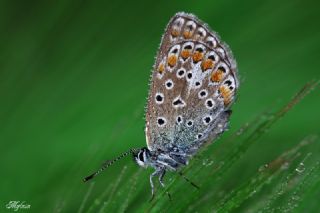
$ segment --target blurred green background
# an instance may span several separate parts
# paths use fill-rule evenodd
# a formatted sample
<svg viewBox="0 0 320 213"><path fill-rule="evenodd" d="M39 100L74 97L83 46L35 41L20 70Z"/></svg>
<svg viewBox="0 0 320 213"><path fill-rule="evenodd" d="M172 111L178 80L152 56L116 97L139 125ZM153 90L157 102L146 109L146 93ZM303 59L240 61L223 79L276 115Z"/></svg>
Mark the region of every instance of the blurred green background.
<svg viewBox="0 0 320 213"><path fill-rule="evenodd" d="M104 160L112 158L132 147L145 146L143 113L148 90L148 81L161 36L168 21L178 11L191 12L210 25L230 46L237 60L241 82L238 99L233 108L230 129L214 146L223 146L223 139L266 110L274 111L285 105L296 92L307 82L320 77L320 27L319 2L302 0L270 1L152 1L10 1L0 1L0 157L1 172L0 193L0 212L9 210L4 207L11 200L25 201L31 205L30 212L87 212L92 203L97 207L109 204L117 212L124 201L114 201L112 196L123 196L117 192L126 193L126 189L115 188L108 191L116 183L123 168L127 168L120 185L129 185L135 176L135 194L126 200L126 211L146 211L149 207L150 190L148 176L152 171L138 169L130 158L124 159L97 178L94 186L82 183L81 179L99 167ZM320 99L319 90L315 90L307 96L256 143L252 145L234 168L234 176L230 175L229 184L223 191L230 191L247 178L262 165L271 161L286 150L300 142L307 135L320 133ZM105 190L110 194L100 201L95 200ZM201 186L202 180L195 174L191 178ZM309 148L319 155L319 145ZM187 183L180 181L182 187L193 190ZM185 201L180 205L191 205L192 201ZM173 200L179 196L172 191ZM169 201L163 195L164 203Z"/></svg>

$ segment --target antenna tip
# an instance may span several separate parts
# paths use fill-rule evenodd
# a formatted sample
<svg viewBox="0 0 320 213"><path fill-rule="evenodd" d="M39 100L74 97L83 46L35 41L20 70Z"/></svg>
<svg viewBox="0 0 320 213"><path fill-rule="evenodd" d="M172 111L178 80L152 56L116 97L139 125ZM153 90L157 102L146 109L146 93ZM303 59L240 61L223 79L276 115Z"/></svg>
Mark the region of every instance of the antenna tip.
<svg viewBox="0 0 320 213"><path fill-rule="evenodd" d="M84 178L83 177L83 182L86 182L93 178L95 175L96 174L91 174L93 175L88 176Z"/></svg>

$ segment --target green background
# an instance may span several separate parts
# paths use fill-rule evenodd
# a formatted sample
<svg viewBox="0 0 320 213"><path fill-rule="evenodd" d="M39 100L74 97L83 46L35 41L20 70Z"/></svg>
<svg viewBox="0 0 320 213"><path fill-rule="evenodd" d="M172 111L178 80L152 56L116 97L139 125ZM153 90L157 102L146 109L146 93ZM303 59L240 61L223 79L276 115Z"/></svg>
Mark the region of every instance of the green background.
<svg viewBox="0 0 320 213"><path fill-rule="evenodd" d="M203 155L213 158L213 167L218 161L214 160L220 152L213 154L218 147L228 151L227 143L223 146L224 140L246 123L258 116L265 110L275 111L287 103L306 82L320 77L320 25L319 3L315 1L297 0L277 1L94 1L0 1L0 163L1 167L0 196L0 212L9 211L4 206L11 200L25 201L31 205L30 212L76 212L106 210L135 212L154 211L173 212L183 210L206 212L215 209L214 205L219 202L219 197L206 200L207 192L199 192L173 174L169 174L166 183L173 181L171 193L174 200L170 203L165 195L158 196L156 203L150 203L149 170L141 170L128 158L121 161L96 178L94 185L82 183L81 179L99 167L103 161L114 157L130 148L145 146L143 113L148 91L149 77L161 36L168 21L178 11L191 12L210 25L232 49L238 64L241 85L237 101L234 105L229 131ZM219 191L229 194L252 176L260 166L272 160L300 142L306 136L319 133L320 105L319 89L315 89L258 140L249 147L224 178L227 183L221 185ZM211 170L210 166L204 166L199 160L195 160L193 167L185 174L203 188L217 187L215 177L206 176L200 178L195 171ZM250 210L260 204L257 200L249 199L229 211L240 212ZM300 208L316 213L317 198L310 196L319 194L309 194L308 202L303 200ZM319 163L319 139L301 155L312 153L312 163ZM268 185L255 199L265 199L272 187ZM320 191L319 179L315 179L313 187ZM282 203L281 199L271 205L275 208ZM203 198L204 203L194 204Z"/></svg>

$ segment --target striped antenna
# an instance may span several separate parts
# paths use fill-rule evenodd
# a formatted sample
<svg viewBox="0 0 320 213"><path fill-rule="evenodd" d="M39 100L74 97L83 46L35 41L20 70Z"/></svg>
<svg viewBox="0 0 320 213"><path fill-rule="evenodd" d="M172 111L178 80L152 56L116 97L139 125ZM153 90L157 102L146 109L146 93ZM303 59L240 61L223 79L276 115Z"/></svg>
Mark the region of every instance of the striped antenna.
<svg viewBox="0 0 320 213"><path fill-rule="evenodd" d="M112 160L109 160L102 164L102 167L98 170L92 174L88 176L83 179L83 182L86 182L90 180L99 174L107 168L113 164L117 161L126 156L129 154L133 154L137 152L139 150L137 149L131 149L128 151L123 153L119 156L116 158Z"/></svg>

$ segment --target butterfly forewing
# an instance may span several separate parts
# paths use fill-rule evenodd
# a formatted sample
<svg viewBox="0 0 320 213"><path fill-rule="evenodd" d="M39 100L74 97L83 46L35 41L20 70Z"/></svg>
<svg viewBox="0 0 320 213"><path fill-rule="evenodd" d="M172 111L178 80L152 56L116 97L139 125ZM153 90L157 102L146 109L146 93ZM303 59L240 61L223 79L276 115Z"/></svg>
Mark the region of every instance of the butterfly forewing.
<svg viewBox="0 0 320 213"><path fill-rule="evenodd" d="M219 37L202 22L192 15L181 13L177 13L170 21L166 28L165 33L162 39L152 74L151 85L148 98L146 117L146 135L148 148L151 150L166 150L173 146L186 151L197 148L205 142L210 141L225 130L229 116L229 112L227 111L233 102L238 85L236 66L235 62L228 47L220 41Z"/></svg>

